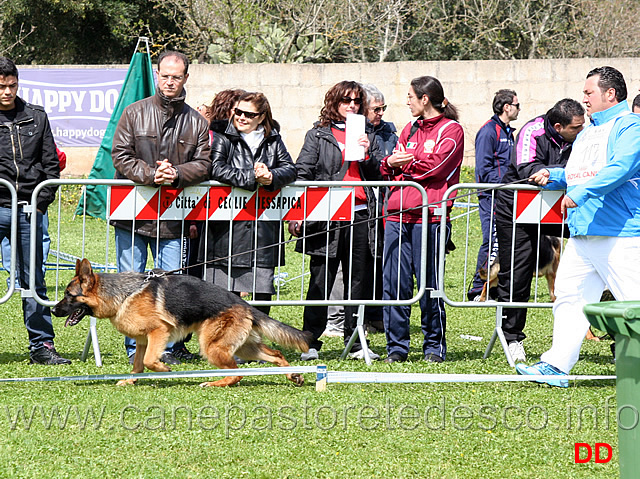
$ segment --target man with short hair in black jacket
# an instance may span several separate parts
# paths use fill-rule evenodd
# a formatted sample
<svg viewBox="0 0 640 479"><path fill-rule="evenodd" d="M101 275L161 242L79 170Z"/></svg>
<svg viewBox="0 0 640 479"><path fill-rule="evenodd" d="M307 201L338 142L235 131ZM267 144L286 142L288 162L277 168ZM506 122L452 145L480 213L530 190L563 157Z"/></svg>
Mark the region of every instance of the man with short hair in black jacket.
<svg viewBox="0 0 640 479"><path fill-rule="evenodd" d="M31 204L31 196L36 186L43 181L60 178L60 168L56 148L48 119L43 107L26 103L17 96L18 86L18 70L12 60L0 56L0 177L13 185L17 193L18 205L17 242L10 247L15 248L16 261L12 265L28 265L31 239L30 231L31 215L37 215L37 229L33 239L36 243L35 293L42 299L47 300L43 268L42 219L50 203L54 200L57 187L47 187L41 190L35 205ZM25 297L22 301L24 321L29 337L30 362L40 364L71 364L69 360L61 357L54 348L54 333L51 317L50 308L37 303L33 297ZM7 188L0 187L0 241L11 234L11 196ZM19 283L22 288L29 288L30 270L23 266L17 271Z"/></svg>
<svg viewBox="0 0 640 479"><path fill-rule="evenodd" d="M500 182L508 184L529 178L534 173L543 168L556 167L564 167L568 160L573 142L582 129L584 122L584 109L576 100L564 99L557 102L546 114L535 118L524 125L518 133L511 158L511 162ZM499 258L501 269L498 275L498 285L497 289L498 301L505 302L528 302L530 295L532 275L536 265L536 257L538 249L539 230L537 224L515 224L515 239L512 247L514 195L514 190L498 189L496 195L495 209L497 234L499 246ZM526 308L506 308L503 318L502 328L513 360L526 361L526 356L522 343L526 336L523 331L525 325L527 312ZM542 234L561 235L560 225L543 225L540 230ZM510 269L513 248L513 270Z"/></svg>

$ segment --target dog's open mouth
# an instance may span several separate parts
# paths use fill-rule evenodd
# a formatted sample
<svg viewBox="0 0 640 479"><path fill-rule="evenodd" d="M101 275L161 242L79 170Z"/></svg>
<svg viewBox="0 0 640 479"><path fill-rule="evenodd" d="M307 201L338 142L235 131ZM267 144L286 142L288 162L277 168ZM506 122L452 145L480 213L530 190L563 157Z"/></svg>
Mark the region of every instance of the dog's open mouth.
<svg viewBox="0 0 640 479"><path fill-rule="evenodd" d="M73 326L77 324L87 315L93 314L91 308L85 304L82 304L73 311L68 317L65 323L65 327L68 326Z"/></svg>

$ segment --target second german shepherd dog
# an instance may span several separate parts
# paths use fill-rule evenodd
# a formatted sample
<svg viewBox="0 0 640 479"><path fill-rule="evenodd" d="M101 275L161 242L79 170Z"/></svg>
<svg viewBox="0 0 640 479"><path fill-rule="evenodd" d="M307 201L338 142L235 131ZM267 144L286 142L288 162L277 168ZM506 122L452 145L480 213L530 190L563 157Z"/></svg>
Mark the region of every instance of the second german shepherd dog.
<svg viewBox="0 0 640 479"><path fill-rule="evenodd" d="M551 302L555 302L556 297L554 292L556 273L559 266L561 245L560 238L553 236L541 235L539 243L539 270L534 270L533 275L540 277L546 276ZM489 282L489 289L498 285L498 274L501 270L501 266L498 252L498 255L490 267ZM479 301L486 301L488 296L487 287L487 272L485 268L481 268L478 273L480 277L484 282L483 288L480 296Z"/></svg>
<svg viewBox="0 0 640 479"><path fill-rule="evenodd" d="M273 319L250 305L234 294L213 284L188 275L162 275L160 270L154 270L155 274L133 273L95 274L88 260L76 261L76 274L67 287L63 298L51 311L57 316L68 316L64 326L74 326L86 315L109 319L115 328L121 333L135 339L137 344L132 373L142 373L145 367L153 371L162 372L171 371L159 359L169 341L177 341L192 332L198 333L201 355L220 368L233 369L238 367L233 355L249 360L264 360L280 366L289 366L282 353L266 346L262 341L263 336L284 346L307 352L310 335ZM205 382L200 386L230 386L240 381L243 376L231 376L212 382ZM303 376L293 372L286 377L297 385L303 385ZM135 383L135 379L121 380L118 385Z"/></svg>

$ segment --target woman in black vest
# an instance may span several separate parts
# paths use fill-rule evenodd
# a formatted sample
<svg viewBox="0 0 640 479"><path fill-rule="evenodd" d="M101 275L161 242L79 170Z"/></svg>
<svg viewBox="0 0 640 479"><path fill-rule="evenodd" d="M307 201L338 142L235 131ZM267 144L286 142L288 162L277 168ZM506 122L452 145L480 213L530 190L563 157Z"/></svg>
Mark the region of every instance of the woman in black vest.
<svg viewBox="0 0 640 479"><path fill-rule="evenodd" d="M233 115L229 121L211 123L213 133L211 179L254 192L260 187L270 191L276 190L295 180L296 169L278 131L279 125L273 118L268 100L262 93L248 92L241 96L232 111ZM203 250L206 242L206 279L237 294L243 291L252 292L252 300L267 301L275 291L273 283L275 267L284 265L284 233L281 223L277 221L233 221L231 229L228 221L210 221L205 243L200 244ZM270 307L262 305L259 309L268 314Z"/></svg>
<svg viewBox="0 0 640 479"><path fill-rule="evenodd" d="M321 233L329 228L329 232L306 237L297 241L296 251L309 254L310 281L306 300L328 299L335 280L336 273L341 263L344 280L344 298L353 300L364 299L373 299L373 254L382 254L382 245L375 246L375 237L382 239L382 230L376 231L376 221L366 221L376 217L376 197L371 187L357 187L355 191L355 203L354 224L351 228L335 229L345 224L340 222L306 222L302 231L303 222L290 222L289 230L295 237L303 234ZM370 124L366 128L366 133L360 137L359 144L365 147L365 158L361 161L345 161L344 152L346 118L348 114L364 114L364 91L359 83L351 81L342 81L331 88L326 94L319 121L307 132L304 143L296 164L297 180L324 181L374 181L380 179L379 166L382 156ZM323 342L318 339L324 331L327 321L327 306L306 306L304 312L303 330L312 332L313 338L309 351L300 357L304 360L316 359ZM345 307L344 339L346 344L355 329L357 306ZM360 359L364 356L359 338L352 346L352 357ZM377 355L371 352L372 359L378 359Z"/></svg>

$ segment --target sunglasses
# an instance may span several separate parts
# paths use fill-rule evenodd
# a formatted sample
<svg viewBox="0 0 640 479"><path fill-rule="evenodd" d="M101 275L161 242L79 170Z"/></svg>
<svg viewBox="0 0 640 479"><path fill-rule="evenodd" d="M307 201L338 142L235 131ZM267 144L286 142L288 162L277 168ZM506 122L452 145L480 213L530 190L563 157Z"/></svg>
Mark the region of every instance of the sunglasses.
<svg viewBox="0 0 640 479"><path fill-rule="evenodd" d="M381 113L386 111L387 107L387 105L383 105L370 109L376 114L381 114Z"/></svg>
<svg viewBox="0 0 640 479"><path fill-rule="evenodd" d="M362 103L362 99L360 98L352 98L347 96L340 98L340 102L344 104L349 104L353 101L355 105L361 105Z"/></svg>
<svg viewBox="0 0 640 479"><path fill-rule="evenodd" d="M517 107L515 108L519 110L520 108L520 103L516 103L514 104L509 104L512 106Z"/></svg>
<svg viewBox="0 0 640 479"><path fill-rule="evenodd" d="M257 112L250 112L242 110L238 108L234 108L234 112L235 116L240 117L243 115L248 119L254 119L261 115L263 113Z"/></svg>

